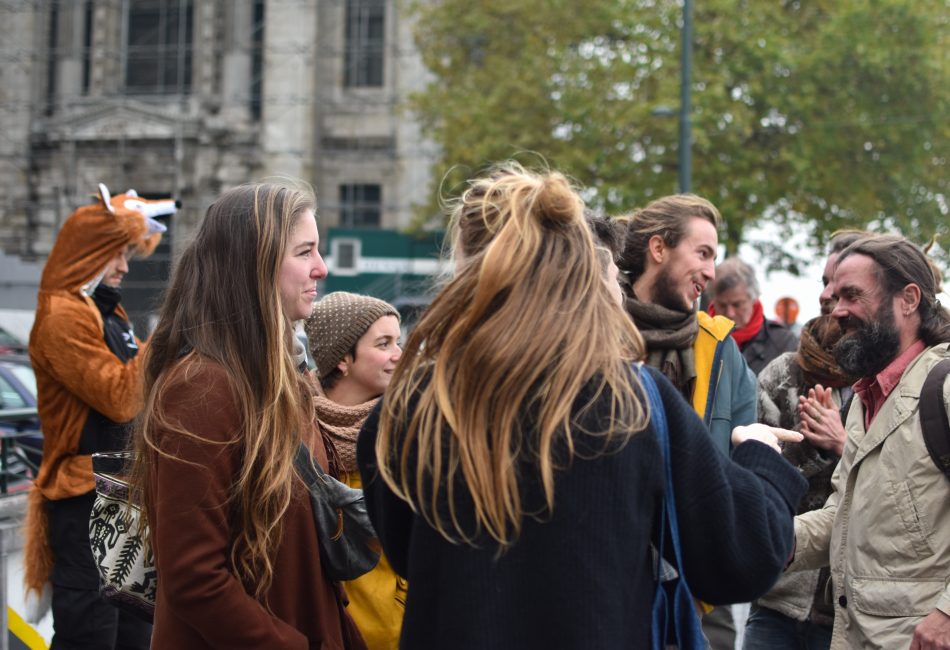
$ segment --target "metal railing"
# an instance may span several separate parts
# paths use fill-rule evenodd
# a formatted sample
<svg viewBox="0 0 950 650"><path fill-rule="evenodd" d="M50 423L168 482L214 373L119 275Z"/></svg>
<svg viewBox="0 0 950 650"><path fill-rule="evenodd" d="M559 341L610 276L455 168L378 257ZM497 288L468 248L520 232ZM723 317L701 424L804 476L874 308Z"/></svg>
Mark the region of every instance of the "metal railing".
<svg viewBox="0 0 950 650"><path fill-rule="evenodd" d="M8 571L8 556L22 548L23 538L21 528L27 507L27 494L23 493L13 494L0 498L0 632L0 650L8 650L10 646L8 619L7 613L8 595L7 591Z"/></svg>
<svg viewBox="0 0 950 650"><path fill-rule="evenodd" d="M38 470L38 465L30 457L38 459L43 451L28 440L40 433L32 428L21 430L0 432L0 650L6 650L10 647L9 640L7 608L8 599L7 588L8 569L7 564L9 554L18 550L23 544L21 528L27 507L26 488ZM36 422L37 408L18 408L14 409L0 409L0 424L21 424ZM10 487L23 487L18 493L10 493Z"/></svg>
<svg viewBox="0 0 950 650"><path fill-rule="evenodd" d="M41 434L37 429L30 428L21 430L0 432L0 495L7 495L13 486L25 486L35 477L38 470L38 462L34 459L39 459L43 450L34 440ZM37 417L37 408L0 409L0 424L35 422Z"/></svg>

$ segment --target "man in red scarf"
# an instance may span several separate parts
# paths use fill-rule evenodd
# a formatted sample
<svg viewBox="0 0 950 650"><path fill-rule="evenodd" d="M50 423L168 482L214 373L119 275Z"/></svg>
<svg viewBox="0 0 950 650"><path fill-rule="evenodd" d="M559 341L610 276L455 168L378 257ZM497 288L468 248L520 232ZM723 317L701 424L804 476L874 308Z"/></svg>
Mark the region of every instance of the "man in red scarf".
<svg viewBox="0 0 950 650"><path fill-rule="evenodd" d="M783 353L797 351L798 343L796 335L782 323L765 318L759 295L759 289L754 270L740 259L733 257L724 261L716 270L715 280L711 285L712 301L709 311L711 315L722 314L736 323L731 335L738 345L749 366L756 375L770 362Z"/></svg>

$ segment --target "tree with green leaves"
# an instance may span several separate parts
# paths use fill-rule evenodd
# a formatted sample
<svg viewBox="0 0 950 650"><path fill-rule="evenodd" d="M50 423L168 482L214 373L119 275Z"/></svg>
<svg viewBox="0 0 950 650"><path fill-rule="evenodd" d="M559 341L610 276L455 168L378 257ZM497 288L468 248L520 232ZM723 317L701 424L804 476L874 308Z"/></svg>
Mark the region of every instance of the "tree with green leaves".
<svg viewBox="0 0 950 650"><path fill-rule="evenodd" d="M695 7L692 79L693 191L714 201L724 215L726 251L734 253L748 225L767 220L780 226L805 221L818 242L840 226L898 230L918 242L947 230L950 124L950 10L945 0L781 0L777 2L706 0ZM680 76L679 50L682 4L666 0L418 0L411 5L417 46L434 79L410 101L427 134L442 147L432 175L437 185L424 214L432 215L438 198L457 194L467 179L492 162L515 157L527 164L545 164L571 175L587 188L585 197L593 207L614 215L628 212L654 198L676 191L677 123L663 114L677 111Z"/></svg>

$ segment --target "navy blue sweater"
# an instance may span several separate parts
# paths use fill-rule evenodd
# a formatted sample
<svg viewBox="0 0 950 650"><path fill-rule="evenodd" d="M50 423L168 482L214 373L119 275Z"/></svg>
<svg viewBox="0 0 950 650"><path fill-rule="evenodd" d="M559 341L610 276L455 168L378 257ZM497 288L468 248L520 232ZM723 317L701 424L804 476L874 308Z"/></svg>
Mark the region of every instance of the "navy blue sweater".
<svg viewBox="0 0 950 650"><path fill-rule="evenodd" d="M390 491L377 474L375 452L379 404L361 430L357 451L369 512L391 566L410 582L400 647L413 649L580 648L649 648L650 610L655 587L649 549L664 488L663 463L653 426L633 436L623 448L588 460L579 457L556 475L554 512L538 519L526 517L516 543L500 555L490 539L479 538L478 547L450 543ZM748 441L734 450L731 461L713 448L704 425L670 383L657 372L648 368L659 386L669 422L677 512L683 544L685 573L695 596L714 604L749 601L767 592L781 573L793 546L793 514L806 485L796 470L765 444ZM525 479L521 496L528 509L543 504L538 483ZM457 504L464 526L472 523L470 503L460 497ZM604 396L586 417L601 418L610 401ZM583 453L603 446L574 434Z"/></svg>

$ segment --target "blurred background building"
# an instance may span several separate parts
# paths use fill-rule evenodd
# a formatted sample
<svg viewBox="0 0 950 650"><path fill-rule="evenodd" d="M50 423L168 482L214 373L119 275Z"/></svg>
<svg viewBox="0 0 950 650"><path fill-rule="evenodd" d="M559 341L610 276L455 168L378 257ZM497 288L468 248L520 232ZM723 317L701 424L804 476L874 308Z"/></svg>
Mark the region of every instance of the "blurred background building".
<svg viewBox="0 0 950 650"><path fill-rule="evenodd" d="M100 181L117 193L132 187L144 196L180 198L184 207L172 220L170 235L156 255L134 265L124 285L125 302L138 317L149 311L166 279L174 251L190 236L211 200L224 189L247 181L275 177L301 179L315 188L322 236L332 227L396 230L408 224L428 189L433 146L422 140L418 126L401 107L403 98L426 83L426 73L412 46L411 25L400 17L396 0L8 0L0 3L0 181L6 189L0 201L0 308L33 309L36 287L30 287L66 216L87 202Z"/></svg>

